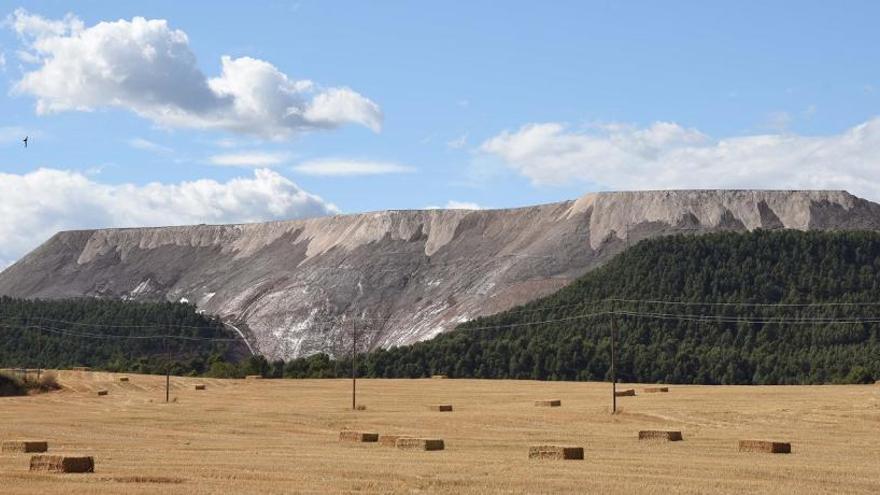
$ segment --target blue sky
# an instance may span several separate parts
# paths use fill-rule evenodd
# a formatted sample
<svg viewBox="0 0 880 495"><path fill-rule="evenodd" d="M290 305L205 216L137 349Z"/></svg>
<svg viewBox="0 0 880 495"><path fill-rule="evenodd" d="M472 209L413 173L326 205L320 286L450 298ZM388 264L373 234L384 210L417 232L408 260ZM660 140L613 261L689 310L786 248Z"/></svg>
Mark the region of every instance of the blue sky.
<svg viewBox="0 0 880 495"><path fill-rule="evenodd" d="M339 2L302 0L283 2L138 2L116 1L3 3L0 37L0 195L0 213L11 219L0 243L0 266L13 260L59 229L168 223L250 221L328 213L449 206L506 207L569 199L594 190L691 187L836 188L880 200L880 121L879 4L875 2L610 2ZM267 66L290 81L313 81L306 91L261 87ZM144 69L144 49L173 40L174 57ZM238 106L259 91L272 103L258 109L276 113L265 121L261 112L242 113ZM132 19L167 20L144 38ZM226 56L231 74L208 92L205 81L221 77ZM33 137L27 151L20 144L22 132ZM101 23L115 23L112 32L99 30Z"/></svg>

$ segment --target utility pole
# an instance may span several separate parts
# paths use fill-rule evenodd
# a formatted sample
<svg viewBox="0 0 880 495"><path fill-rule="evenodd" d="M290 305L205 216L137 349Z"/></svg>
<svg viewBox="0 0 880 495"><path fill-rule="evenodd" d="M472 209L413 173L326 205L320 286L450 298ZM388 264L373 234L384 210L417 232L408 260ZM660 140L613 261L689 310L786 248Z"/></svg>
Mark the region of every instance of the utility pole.
<svg viewBox="0 0 880 495"><path fill-rule="evenodd" d="M357 341L358 337L357 332L357 324L355 318L352 321L352 393L352 410L356 410L356 380L357 372L356 374L357 366Z"/></svg>
<svg viewBox="0 0 880 495"><path fill-rule="evenodd" d="M615 414L617 410L616 403L616 380L615 357L615 331L616 321L614 309L614 301L612 298L611 305L611 310L610 314L611 320L610 330L611 342L611 360L610 364L612 384L612 414Z"/></svg>
<svg viewBox="0 0 880 495"><path fill-rule="evenodd" d="M166 387L165 400L167 404L170 400L170 382L171 360L171 353L170 348L168 344L167 338L163 340L166 350L166 360L167 358L166 367Z"/></svg>

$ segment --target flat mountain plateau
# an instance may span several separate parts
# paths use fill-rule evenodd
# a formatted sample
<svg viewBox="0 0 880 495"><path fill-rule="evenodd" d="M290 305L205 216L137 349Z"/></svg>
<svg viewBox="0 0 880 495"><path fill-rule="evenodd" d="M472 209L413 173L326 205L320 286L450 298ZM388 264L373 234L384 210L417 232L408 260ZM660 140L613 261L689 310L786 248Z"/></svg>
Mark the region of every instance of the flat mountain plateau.
<svg viewBox="0 0 880 495"><path fill-rule="evenodd" d="M434 210L388 211L256 224L89 230L61 232L0 274L0 295L24 298L105 297L144 301L187 301L239 328L258 351L270 358L291 358L322 352L338 355L347 349L344 337L356 329L367 348L388 348L431 338L475 317L497 313L553 292L601 264L638 240L663 235L763 229L880 230L880 206L842 191L693 190L592 193L572 201L506 210Z"/></svg>

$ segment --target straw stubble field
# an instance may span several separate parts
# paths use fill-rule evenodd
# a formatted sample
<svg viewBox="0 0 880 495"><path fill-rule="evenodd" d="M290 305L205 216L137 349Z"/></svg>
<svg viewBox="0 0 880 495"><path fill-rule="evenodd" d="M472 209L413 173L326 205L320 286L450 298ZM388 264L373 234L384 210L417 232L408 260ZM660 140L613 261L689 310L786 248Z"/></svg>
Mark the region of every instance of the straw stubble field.
<svg viewBox="0 0 880 495"><path fill-rule="evenodd" d="M608 384L461 380L361 380L357 389L366 411L350 411L349 380L216 380L172 378L174 403L164 404L164 377L127 374L131 381L119 383L117 374L60 371L64 391L36 396L0 399L0 438L48 439L50 453L81 453L95 457L95 474L72 475L28 472L29 455L0 453L0 485L4 494L42 493L89 494L269 494L363 492L547 493L551 492L638 493L877 493L880 489L880 386L729 387L675 386L667 393L618 398L622 414L608 415L610 392ZM374 443L341 443L337 437L345 429L443 439L446 450L430 452L390 449ZM529 461L529 446L549 444L583 446L584 461ZM739 453L736 447L740 438L791 441L792 455ZM638 430L682 430L684 442L638 442ZM550 396L562 399L562 408L535 408L535 400ZM454 404L454 413L438 413L425 406L438 403ZM206 391L194 391L195 383L207 383ZM96 396L98 390L108 390L108 396Z"/></svg>

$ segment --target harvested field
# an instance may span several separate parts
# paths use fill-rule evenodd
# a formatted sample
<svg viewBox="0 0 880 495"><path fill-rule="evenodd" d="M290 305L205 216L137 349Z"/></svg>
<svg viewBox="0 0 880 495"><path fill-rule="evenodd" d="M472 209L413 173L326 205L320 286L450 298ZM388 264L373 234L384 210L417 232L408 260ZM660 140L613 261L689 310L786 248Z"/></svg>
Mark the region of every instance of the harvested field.
<svg viewBox="0 0 880 495"><path fill-rule="evenodd" d="M557 399L552 399L550 400L535 400L535 407L561 407L561 400Z"/></svg>
<svg viewBox="0 0 880 495"><path fill-rule="evenodd" d="M639 432L638 436L639 440L651 440L674 441L682 441L683 437L681 431L661 430L644 430Z"/></svg>
<svg viewBox="0 0 880 495"><path fill-rule="evenodd" d="M442 439L405 438L398 438L395 445L398 449L405 450L428 451L435 451L444 450L445 444Z"/></svg>
<svg viewBox="0 0 880 495"><path fill-rule="evenodd" d="M529 448L529 459L569 460L584 460L584 450L582 447L566 446L543 445L541 446L533 446Z"/></svg>
<svg viewBox="0 0 880 495"><path fill-rule="evenodd" d="M118 375L100 372L58 372L63 391L0 399L0 439L48 439L52 452L82 452L95 456L97 475L59 475L28 471L28 455L0 454L0 491L3 495L44 494L96 495L103 494L165 495L327 493L609 493L613 494L876 493L880 479L880 441L880 386L675 386L675 392L623 403L620 414L610 415L610 384L492 380L358 380L358 399L370 404L368 411L351 411L351 380L228 380L171 377L171 392L177 403L164 403L165 377L129 374L130 384L119 383ZM351 444L337 441L342 429L445 439L445 450L419 454L369 443ZM586 461L540 462L528 458L529 447L538 445L581 446L587 449ZM736 451L740 439L783 439L794 447L791 455L746 454ZM684 431L688 437L684 442L639 442L633 433L648 429ZM565 397L565 407L551 410L534 407L534 397ZM439 400L456 404L456 414L438 414L423 406ZM194 384L207 384L211 393L194 391ZM109 397L96 398L96 389L109 389ZM168 479L181 480L177 483L150 482Z"/></svg>
<svg viewBox="0 0 880 495"><path fill-rule="evenodd" d="M0 452L9 453L37 453L46 452L48 449L48 442L44 441L22 440L11 440L9 441L3 441L0 445Z"/></svg>
<svg viewBox="0 0 880 495"><path fill-rule="evenodd" d="M42 454L32 456L30 460L29 471L44 471L62 473L90 473L94 472L94 460L92 456L70 455L53 455Z"/></svg>
<svg viewBox="0 0 880 495"><path fill-rule="evenodd" d="M782 453L787 454L791 453L791 444L787 442L768 441L756 440L742 440L738 442L738 450L741 452L777 453Z"/></svg>

